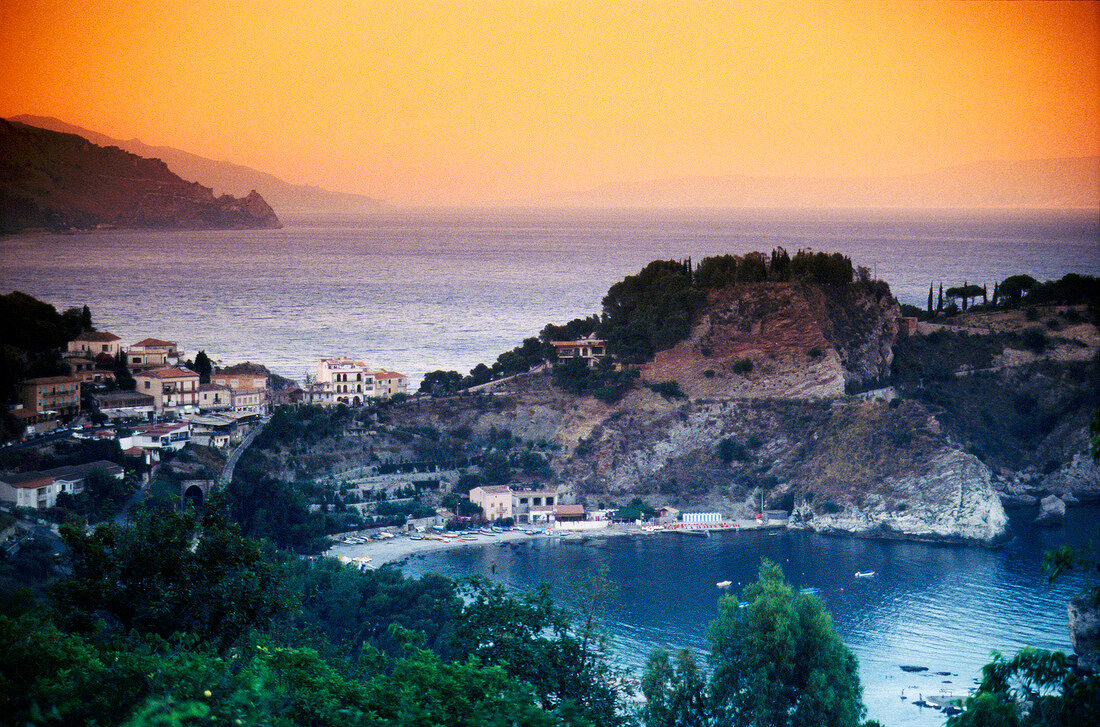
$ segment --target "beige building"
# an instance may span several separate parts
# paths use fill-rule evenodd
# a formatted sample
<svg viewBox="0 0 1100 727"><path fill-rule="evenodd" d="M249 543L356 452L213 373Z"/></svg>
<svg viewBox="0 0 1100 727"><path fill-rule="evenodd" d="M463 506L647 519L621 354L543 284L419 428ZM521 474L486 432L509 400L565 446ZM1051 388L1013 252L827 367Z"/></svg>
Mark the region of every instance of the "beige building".
<svg viewBox="0 0 1100 727"><path fill-rule="evenodd" d="M219 384L235 390L240 389L248 389L252 390L259 389L266 389L267 385L267 376L263 374L259 374L250 372L235 372L231 369L226 369L216 373L212 373L210 379L210 384Z"/></svg>
<svg viewBox="0 0 1100 727"><path fill-rule="evenodd" d="M518 522L544 522L551 521L557 501L557 493L553 490L520 490L512 493L513 501L513 515Z"/></svg>
<svg viewBox="0 0 1100 727"><path fill-rule="evenodd" d="M121 339L114 334L104 331L94 331L80 334L73 340L68 343L68 353L94 360L97 355L106 354L114 358L121 349Z"/></svg>
<svg viewBox="0 0 1100 727"><path fill-rule="evenodd" d="M224 411L229 409L233 406L231 389L227 386L219 384L211 383L209 384L200 384L198 391L198 405L201 411L205 412L210 411Z"/></svg>
<svg viewBox="0 0 1100 727"><path fill-rule="evenodd" d="M188 411L199 407L199 374L182 367L166 367L135 373L134 378L137 384L136 392L153 396L155 411L159 414L168 411Z"/></svg>
<svg viewBox="0 0 1100 727"><path fill-rule="evenodd" d="M407 376L401 373L383 369L379 369L374 372L376 384L377 396L381 398L389 398L397 394L408 394L408 381Z"/></svg>
<svg viewBox="0 0 1100 727"><path fill-rule="evenodd" d="M131 369L159 368L174 364L178 361L180 354L176 343L153 338L147 338L127 348L126 353L127 363Z"/></svg>
<svg viewBox="0 0 1100 727"><path fill-rule="evenodd" d="M470 489L469 498L472 503L481 507L485 516L489 520L495 520L513 517L513 494L511 489L503 484L494 486L481 486Z"/></svg>
<svg viewBox="0 0 1100 727"><path fill-rule="evenodd" d="M62 416L78 415L81 410L81 400L80 379L75 376L55 376L29 379L20 384L20 398L24 409L28 414L40 415L50 411Z"/></svg>

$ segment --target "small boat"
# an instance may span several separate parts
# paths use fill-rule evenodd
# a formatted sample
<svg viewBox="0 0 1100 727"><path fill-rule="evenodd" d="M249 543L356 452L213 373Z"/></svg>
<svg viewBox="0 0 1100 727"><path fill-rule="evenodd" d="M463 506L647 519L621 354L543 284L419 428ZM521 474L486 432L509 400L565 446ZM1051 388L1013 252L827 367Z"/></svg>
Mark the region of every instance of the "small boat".
<svg viewBox="0 0 1100 727"><path fill-rule="evenodd" d="M876 571L858 571L854 574L856 578L872 578L876 576Z"/></svg>
<svg viewBox="0 0 1100 727"><path fill-rule="evenodd" d="M727 589L732 585L732 581L728 580L717 582L716 586L721 589Z"/></svg>
<svg viewBox="0 0 1100 727"><path fill-rule="evenodd" d="M800 590L800 593L810 595L816 595L821 593L821 589L816 587L808 587Z"/></svg>
<svg viewBox="0 0 1100 727"><path fill-rule="evenodd" d="M739 602L738 607L741 609L747 608L750 604L750 602Z"/></svg>

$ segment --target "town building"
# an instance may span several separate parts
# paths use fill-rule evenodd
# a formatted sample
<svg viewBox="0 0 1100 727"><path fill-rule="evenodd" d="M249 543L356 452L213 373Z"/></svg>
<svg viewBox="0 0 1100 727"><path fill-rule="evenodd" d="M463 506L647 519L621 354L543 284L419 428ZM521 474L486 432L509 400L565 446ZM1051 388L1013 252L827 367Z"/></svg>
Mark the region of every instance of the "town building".
<svg viewBox="0 0 1100 727"><path fill-rule="evenodd" d="M105 416L112 420L139 419L151 419L156 410L154 399L151 395L141 393L134 391L118 391L92 395L92 401L95 407Z"/></svg>
<svg viewBox="0 0 1100 727"><path fill-rule="evenodd" d="M136 447L145 450L180 450L191 440L191 425L186 422L171 422L143 426L135 428L132 435L127 438L120 438L120 445L124 448Z"/></svg>
<svg viewBox="0 0 1100 727"><path fill-rule="evenodd" d="M221 384L210 383L199 385L198 394L198 405L201 412L217 412L230 410L233 405L231 388Z"/></svg>
<svg viewBox="0 0 1100 727"><path fill-rule="evenodd" d="M159 368L176 365L181 355L176 343L154 338L147 338L126 348L126 359L130 368L135 371L144 369Z"/></svg>
<svg viewBox="0 0 1100 727"><path fill-rule="evenodd" d="M379 369L374 372L376 384L377 396L384 399L389 398L397 394L408 394L408 381L407 376L401 373L383 369Z"/></svg>
<svg viewBox="0 0 1100 727"><path fill-rule="evenodd" d="M519 490L512 493L513 502L512 506L513 516L519 522L548 522L553 520L554 508L557 503L557 493L553 490Z"/></svg>
<svg viewBox="0 0 1100 727"><path fill-rule="evenodd" d="M63 493L76 494L83 491L85 480L92 471L99 469L120 480L125 476L123 468L112 462L101 460L85 464L61 467L43 471L30 472L11 475L0 475L0 500L18 507L44 509L56 506L58 495Z"/></svg>
<svg viewBox="0 0 1100 727"><path fill-rule="evenodd" d="M481 507L485 517L491 521L513 517L513 492L507 485L497 485L495 486L481 486L470 489L469 498L472 503Z"/></svg>
<svg viewBox="0 0 1100 727"><path fill-rule="evenodd" d="M29 379L20 384L20 399L24 412L35 415L41 415L52 412L61 417L75 416L81 412L81 395L80 378L73 376L55 376Z"/></svg>
<svg viewBox="0 0 1100 727"><path fill-rule="evenodd" d="M104 384L115 381L115 376L112 370L101 368L95 360L82 357L71 357L64 361L70 367L73 376L77 377L82 384Z"/></svg>
<svg viewBox="0 0 1100 727"><path fill-rule="evenodd" d="M113 359L121 351L121 339L114 334L104 331L91 331L79 334L76 338L68 343L67 350L69 354L94 359L99 355L106 354Z"/></svg>
<svg viewBox="0 0 1100 727"><path fill-rule="evenodd" d="M365 363L342 357L319 359L313 395L314 403L358 405L375 396L375 379L372 371Z"/></svg>
<svg viewBox="0 0 1100 727"><path fill-rule="evenodd" d="M154 409L157 414L197 410L199 405L199 378L198 374L183 367L167 367L148 370L134 374L137 392L151 395L154 400Z"/></svg>
<svg viewBox="0 0 1100 727"><path fill-rule="evenodd" d="M559 362L577 358L585 359L589 366L593 366L599 359L607 355L606 340L596 338L594 334L575 341L552 341L548 342L555 348Z"/></svg>

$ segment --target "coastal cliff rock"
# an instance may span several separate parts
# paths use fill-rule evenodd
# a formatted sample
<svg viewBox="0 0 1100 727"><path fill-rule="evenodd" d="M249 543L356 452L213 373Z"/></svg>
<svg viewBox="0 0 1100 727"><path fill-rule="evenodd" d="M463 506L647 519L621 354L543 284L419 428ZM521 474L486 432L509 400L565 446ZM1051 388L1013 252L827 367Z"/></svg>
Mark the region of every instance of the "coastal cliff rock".
<svg viewBox="0 0 1100 727"><path fill-rule="evenodd" d="M993 543L1005 536L1007 517L997 494L992 487L989 469L973 456L956 450L945 449L935 455L922 472L895 477L881 483L880 491L863 495L858 504L846 503L839 512L814 512L811 506L803 504L795 512L796 526L824 533L845 533L871 537L902 538L926 541L972 541Z"/></svg>
<svg viewBox="0 0 1100 727"><path fill-rule="evenodd" d="M1100 672L1100 607L1086 596L1080 596L1071 600L1067 606L1071 643L1075 652L1078 656L1078 668L1084 671L1093 672Z"/></svg>
<svg viewBox="0 0 1100 727"><path fill-rule="evenodd" d="M642 368L642 376L649 381L677 380L683 391L693 398L830 398L844 395L846 387L883 379L889 375L901 309L888 291L859 285L842 287L820 286L797 283L738 284L712 292L688 339L655 355L653 361ZM738 373L738 363L748 360L753 364L751 371Z"/></svg>
<svg viewBox="0 0 1100 727"><path fill-rule="evenodd" d="M211 189L179 178L160 160L140 157L113 147L100 147L81 137L0 120L0 232L10 233L26 229L45 229L63 231L101 227L199 229L274 228L282 226L272 208L254 191L242 199L226 195L215 197Z"/></svg>

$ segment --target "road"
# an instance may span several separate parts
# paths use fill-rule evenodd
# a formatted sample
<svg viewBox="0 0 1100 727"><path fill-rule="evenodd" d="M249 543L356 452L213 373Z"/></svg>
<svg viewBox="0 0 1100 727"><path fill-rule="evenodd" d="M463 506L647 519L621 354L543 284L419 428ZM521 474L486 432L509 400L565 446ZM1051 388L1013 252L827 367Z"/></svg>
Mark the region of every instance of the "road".
<svg viewBox="0 0 1100 727"><path fill-rule="evenodd" d="M228 457L219 481L223 483L227 483L231 481L234 469L239 458L243 452L252 442L265 425L267 420L265 418L245 436L242 440L231 452Z"/></svg>

